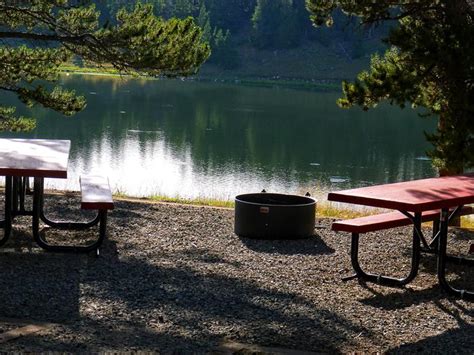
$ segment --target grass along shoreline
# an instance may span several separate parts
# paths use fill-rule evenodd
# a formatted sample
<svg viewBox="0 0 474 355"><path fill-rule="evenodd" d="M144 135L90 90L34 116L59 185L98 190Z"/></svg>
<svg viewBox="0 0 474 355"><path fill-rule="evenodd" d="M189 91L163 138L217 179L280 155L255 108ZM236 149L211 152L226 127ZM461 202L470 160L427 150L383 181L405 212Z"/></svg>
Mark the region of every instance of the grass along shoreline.
<svg viewBox="0 0 474 355"><path fill-rule="evenodd" d="M208 207L233 209L236 203L232 200L223 200L201 197L194 198L172 197L164 195L155 195L147 197L134 197L121 193L113 193L114 198L133 201L134 200L142 202L145 201L161 203L165 203L200 206ZM352 209L345 209L337 208L329 202L321 202L317 199L316 212L316 216L319 218L330 218L343 219L354 218L368 215L378 213L377 210L369 209L360 209L356 210Z"/></svg>
<svg viewBox="0 0 474 355"><path fill-rule="evenodd" d="M294 78L264 77L252 77L230 76L225 76L217 78L206 75L199 75L186 78L182 80L209 83L234 84L248 86L268 88L278 87L299 90L330 91L340 91L341 87L341 80L323 80ZM91 75L115 77L130 78L139 78L149 80L162 80L164 79L147 76L141 76L130 74L124 74L113 68L80 67L73 65L65 65L60 68L65 75Z"/></svg>
<svg viewBox="0 0 474 355"><path fill-rule="evenodd" d="M193 198L171 197L163 195L156 195L148 197L132 197L121 193L112 195L116 198L123 200L133 201L134 200L142 202L145 201L160 203L164 203L199 206L204 207L233 209L236 206L234 201L214 199L201 197ZM357 209L335 207L333 203L326 201L321 201L317 200L316 209L316 218L341 219L348 219L366 216L385 212L383 210L371 208L370 207ZM474 229L474 216L461 216L461 228ZM426 222L425 226L431 226L432 222Z"/></svg>
<svg viewBox="0 0 474 355"><path fill-rule="evenodd" d="M172 197L164 195L156 195L145 197L138 197L130 196L118 191L113 193L113 198L118 200L143 202L185 205L200 207L232 209L235 207L235 202L230 200L223 200L201 197L194 198ZM366 216L383 212L382 210L370 208L362 208L356 209L336 207L332 202L317 200L316 209L316 218L339 219L348 219ZM470 229L474 229L474 216L461 216L461 228ZM75 191L65 191L48 189L44 192L55 195L62 195L78 194L81 192ZM432 222L427 222L425 225L430 226ZM4 185L0 185L0 189L4 190Z"/></svg>

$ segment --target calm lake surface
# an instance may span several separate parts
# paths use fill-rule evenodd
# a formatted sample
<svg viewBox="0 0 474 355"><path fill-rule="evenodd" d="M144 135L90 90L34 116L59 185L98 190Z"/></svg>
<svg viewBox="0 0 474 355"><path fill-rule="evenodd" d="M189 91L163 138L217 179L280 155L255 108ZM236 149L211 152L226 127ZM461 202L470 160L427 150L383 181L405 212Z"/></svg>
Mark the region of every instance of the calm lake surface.
<svg viewBox="0 0 474 355"><path fill-rule="evenodd" d="M428 147L422 131L433 131L435 120L419 118L411 109L402 110L385 105L365 113L359 109L342 110L335 104L338 94L271 88L258 88L216 83L200 83L184 81L125 79L96 76L70 76L62 78L63 84L86 96L89 105L84 111L72 118L65 118L48 110L38 108L30 112L22 108L21 113L32 114L38 118L38 127L34 132L27 134L2 134L3 137L22 137L70 139L72 143L69 179L65 181L52 179L46 182L49 187L78 190L78 176L86 172L107 174L114 191L136 196L161 195L190 198L204 197L232 200L237 193L266 191L303 194L308 191L314 196L321 197L331 190L434 176L435 172L425 154Z"/></svg>

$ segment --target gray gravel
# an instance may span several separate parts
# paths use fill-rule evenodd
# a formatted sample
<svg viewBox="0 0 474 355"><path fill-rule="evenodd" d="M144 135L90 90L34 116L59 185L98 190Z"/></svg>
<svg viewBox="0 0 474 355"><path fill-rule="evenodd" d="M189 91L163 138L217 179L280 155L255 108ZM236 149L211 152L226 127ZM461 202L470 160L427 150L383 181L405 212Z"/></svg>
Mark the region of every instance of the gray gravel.
<svg viewBox="0 0 474 355"><path fill-rule="evenodd" d="M14 235L0 252L0 269L4 275L0 279L0 332L10 329L10 324L1 324L1 318L20 319L24 322L51 322L57 325L47 330L0 344L0 351L57 352L152 351L167 353L207 353L226 341L297 350L337 353L341 352L452 353L474 353L474 304L452 298L443 293L437 285L434 256L424 256L419 276L406 288L392 288L354 281L342 282L340 277L352 273L349 258L350 235L330 231L331 220L318 219L314 236L308 239L276 241L239 238L233 232L233 210L120 200L109 217L109 232L99 258L91 255L52 254L41 251L31 240L28 217L17 218L14 227ZM410 228L363 236L361 243L361 261L368 269L401 275L409 269ZM78 217L79 199L72 193L68 198L49 196L47 203L52 207L47 213ZM466 267L450 265L450 280L474 289L474 273ZM450 251L466 253L474 234L454 232L458 234L450 242ZM62 232L50 238L69 239L79 236Z"/></svg>

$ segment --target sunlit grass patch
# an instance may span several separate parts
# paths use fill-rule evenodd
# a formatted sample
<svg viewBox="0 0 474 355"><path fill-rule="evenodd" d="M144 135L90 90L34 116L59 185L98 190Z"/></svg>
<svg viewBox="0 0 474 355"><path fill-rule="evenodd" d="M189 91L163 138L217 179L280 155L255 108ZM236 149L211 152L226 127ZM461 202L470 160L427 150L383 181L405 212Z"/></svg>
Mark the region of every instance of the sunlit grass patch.
<svg viewBox="0 0 474 355"><path fill-rule="evenodd" d="M114 193L113 191L113 196L119 198L126 198L128 197L125 192L120 189L115 189Z"/></svg>
<svg viewBox="0 0 474 355"><path fill-rule="evenodd" d="M388 211L374 208L362 207L355 209L341 207L330 202L324 201L326 202L317 202L316 215L317 218L350 219L381 213L390 212ZM236 203L232 200L224 200L202 197L193 198L171 197L164 195L155 195L145 198L140 198L140 200L147 200L156 202L160 202L204 206L226 208L234 208ZM461 228L474 229L474 216L463 216L461 219ZM133 199L132 197L128 196L118 188L113 195L115 198L122 199ZM432 227L432 222L427 222L423 224L428 227Z"/></svg>
<svg viewBox="0 0 474 355"><path fill-rule="evenodd" d="M342 208L333 204L329 202L318 202L316 212L317 217L324 218L347 219L355 218L381 213L382 211L377 209L371 208L360 208L356 209L346 208Z"/></svg>
<svg viewBox="0 0 474 355"><path fill-rule="evenodd" d="M112 67L108 66L104 66L100 67L96 66L89 66L83 67L77 66L71 63L67 64L64 64L60 66L61 71L68 73L89 74L96 74L115 75L119 75L120 73L118 70Z"/></svg>
<svg viewBox="0 0 474 355"><path fill-rule="evenodd" d="M465 216L461 217L461 227L463 228L470 229L474 229L474 216L470 215L472 216Z"/></svg>
<svg viewBox="0 0 474 355"><path fill-rule="evenodd" d="M175 203L184 204L205 206L218 207L233 208L235 204L234 201L230 201L214 199L201 197L193 198L171 197L160 195L155 195L150 197L151 200L155 201L171 203Z"/></svg>

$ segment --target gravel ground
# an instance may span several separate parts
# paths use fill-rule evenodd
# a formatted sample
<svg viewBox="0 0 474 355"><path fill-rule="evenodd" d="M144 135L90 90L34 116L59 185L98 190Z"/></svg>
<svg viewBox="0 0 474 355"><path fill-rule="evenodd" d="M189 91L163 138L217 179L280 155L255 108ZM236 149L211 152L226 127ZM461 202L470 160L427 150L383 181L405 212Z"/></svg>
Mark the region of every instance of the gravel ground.
<svg viewBox="0 0 474 355"><path fill-rule="evenodd" d="M419 276L406 288L393 288L352 281L342 282L340 277L352 273L349 256L350 236L330 231L331 220L318 219L314 236L305 239L277 241L240 238L233 233L233 210L120 200L109 217L108 237L98 258L91 255L57 254L42 252L31 240L30 217L20 217L15 222L13 236L0 252L0 268L4 276L0 279L0 332L11 329L10 323L1 324L1 318L57 324L47 330L1 343L0 351L59 352L156 351L167 353L209 353L225 341L297 350L320 352L472 353L474 348L474 307L472 303L447 296L437 286L434 256L423 256ZM361 237L361 262L367 269L402 275L409 269L411 233L409 227ZM47 202L52 208L46 213L77 217L79 201L75 194L66 197L49 196ZM466 267L450 265L449 279L474 289L474 273ZM450 242L450 250L466 252L474 235L454 230L455 236ZM50 238L78 238L78 233L55 234ZM94 231L79 235L94 236Z"/></svg>

